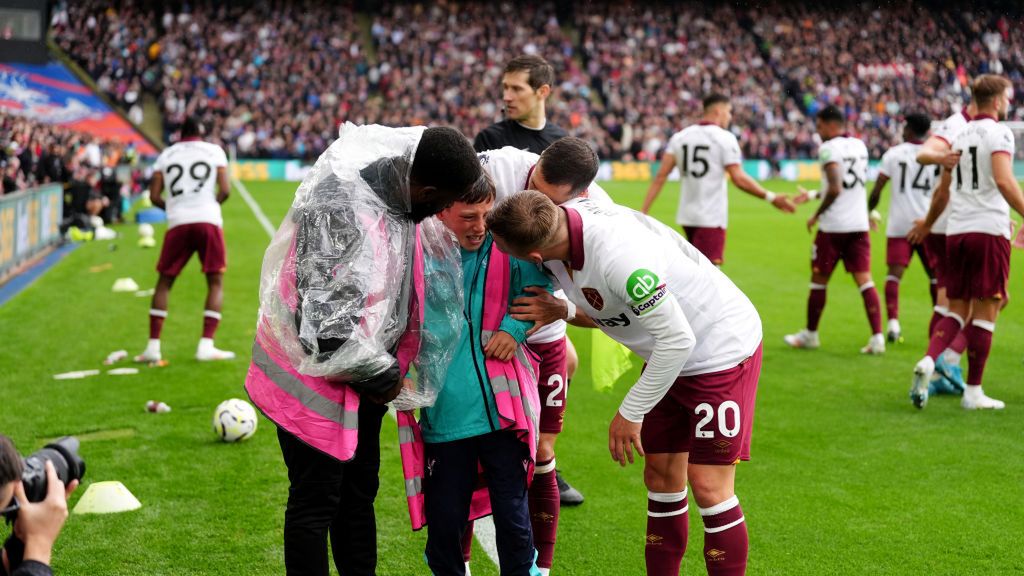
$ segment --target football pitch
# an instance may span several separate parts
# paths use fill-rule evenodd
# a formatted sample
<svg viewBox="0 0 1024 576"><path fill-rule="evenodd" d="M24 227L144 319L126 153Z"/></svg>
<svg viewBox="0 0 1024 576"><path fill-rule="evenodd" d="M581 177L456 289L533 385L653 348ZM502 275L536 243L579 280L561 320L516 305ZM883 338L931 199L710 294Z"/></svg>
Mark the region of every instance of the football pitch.
<svg viewBox="0 0 1024 576"><path fill-rule="evenodd" d="M958 397L933 396L924 412L913 409L908 398L912 367L924 351L931 308L925 276L918 262L910 264L900 296L905 341L878 358L858 354L870 334L861 298L851 278L840 269L833 277L821 326L821 350L789 350L781 337L805 325L811 237L804 225L814 205L787 216L733 189L724 270L757 306L764 324L764 364L758 393L751 461L738 466L737 490L750 532L749 575L1024 574L1024 449L1024 301L1014 300L1000 318L985 378L987 393L1006 402L1005 411L972 413L960 409ZM263 418L253 439L233 446L215 440L210 423L214 407L226 398L241 397L255 328L260 265L269 237L237 192L223 208L229 261L218 347L239 353L235 361L201 364L192 359L201 330L205 281L193 259L172 290L163 343L166 368L141 368L140 374L54 381L54 373L99 368L108 353L120 349L139 354L146 343L149 298L110 292L116 278L133 277L143 289L155 285L157 250L138 249L135 226L122 226L120 240L82 245L0 310L0 427L27 456L52 438L79 435L88 471L71 507L91 481L121 480L143 504L142 509L124 514L71 516L53 554L56 575L267 575L283 573L282 526L288 484L273 425ZM638 367L605 393L596 390L589 371L590 334L572 329L582 366L571 385L565 429L557 445L559 469L587 497L583 506L562 510L553 575L642 575L647 500L640 464L621 469L607 454L607 426ZM382 434L381 484L377 502L380 575L430 574L422 558L426 533L410 531L395 424L386 417ZM246 186L275 227L286 214L296 184L250 182ZM692 504L689 543L682 574L704 574L702 522ZM605 188L621 205L640 206L647 183L608 183ZM884 233L873 233L873 278L881 294L885 282ZM669 182L653 211L661 220L673 223L678 187ZM496 567L476 544L473 575L496 575ZM1018 298L1024 255L1014 250L1010 290ZM166 401L174 411L152 415L142 409L148 400ZM773 192L794 192L793 183L767 182Z"/></svg>

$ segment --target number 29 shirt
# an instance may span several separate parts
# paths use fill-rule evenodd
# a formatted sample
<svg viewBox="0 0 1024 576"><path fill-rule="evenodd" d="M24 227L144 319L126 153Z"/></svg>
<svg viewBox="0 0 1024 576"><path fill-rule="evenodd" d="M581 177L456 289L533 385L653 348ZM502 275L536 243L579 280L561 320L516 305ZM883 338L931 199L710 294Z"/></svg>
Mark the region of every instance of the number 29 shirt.
<svg viewBox="0 0 1024 576"><path fill-rule="evenodd" d="M168 228L191 223L210 223L222 228L223 222L220 205L216 200L217 180L217 169L227 167L226 153L219 146L198 140L186 139L167 148L158 156L153 168L163 174Z"/></svg>

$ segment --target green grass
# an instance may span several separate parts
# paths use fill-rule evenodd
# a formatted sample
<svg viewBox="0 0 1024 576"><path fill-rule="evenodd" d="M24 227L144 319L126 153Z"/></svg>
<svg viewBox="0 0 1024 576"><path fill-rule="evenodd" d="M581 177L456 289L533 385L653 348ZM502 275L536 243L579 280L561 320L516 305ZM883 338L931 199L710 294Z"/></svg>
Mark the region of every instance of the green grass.
<svg viewBox="0 0 1024 576"><path fill-rule="evenodd" d="M1020 445L1024 423L1024 390L1019 387L1024 338L1021 306L1014 301L1000 320L986 376L986 390L1009 405L1001 413L966 413L952 397L934 398L923 413L912 409L907 398L911 368L923 351L930 308L924 276L915 262L904 279L901 314L907 342L879 358L858 355L869 334L859 293L841 269L831 281L821 332L823 349L813 352L787 350L780 337L804 325L811 237L804 226L810 207L788 217L743 194L733 193L725 271L748 294L762 315L765 333L764 368L759 388L752 461L739 466L737 486L751 534L750 574L999 574L1024 573L1024 554L1018 542L1024 529L1024 461ZM194 261L173 289L162 349L171 365L130 376L54 381L53 373L97 367L113 349L139 353L146 342L148 299L110 292L114 279L130 275L146 289L154 284L156 251L136 248L134 228L125 227L121 241L83 245L0 311L0 428L27 454L55 436L115 430L114 438L84 440L81 448L89 466L85 481L120 480L144 503L140 511L108 516L72 516L54 554L56 572L63 575L282 574L282 528L288 481L271 423L263 419L255 438L236 446L217 443L209 429L213 408L225 398L240 397L255 325L259 271L268 237L237 196L224 205L229 262L219 346L240 353L237 361L202 365L191 359L201 328L204 281ZM640 465L622 469L611 461L606 448L607 425L630 381L625 377L610 394L595 392L587 369L590 347L586 333L572 332L583 366L574 381L557 460L566 477L587 496L584 506L562 511L555 573L561 575L642 574L646 495ZM409 531L394 423L385 418L378 506L380 575L428 574L421 557L425 534ZM294 184L250 183L249 189L276 225L290 205ZM701 524L694 505L684 574L703 574ZM647 183L610 183L605 187L622 204L638 206ZM672 223L677 193L670 183L653 212ZM881 289L885 275L883 235L874 234L874 278ZM497 574L480 549L475 550L474 575ZM166 401L174 412L148 415L142 408L149 399ZM772 190L792 191L792 184L776 182ZM1014 253L1014 277L1024 262ZM94 273L89 268L108 263L114 267Z"/></svg>

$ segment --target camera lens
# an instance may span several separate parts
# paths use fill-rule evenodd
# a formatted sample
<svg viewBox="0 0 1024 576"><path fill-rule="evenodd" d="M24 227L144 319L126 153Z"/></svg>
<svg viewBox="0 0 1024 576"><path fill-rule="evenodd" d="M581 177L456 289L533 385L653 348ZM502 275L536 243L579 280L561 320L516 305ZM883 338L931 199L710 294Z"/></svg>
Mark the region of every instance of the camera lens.
<svg viewBox="0 0 1024 576"><path fill-rule="evenodd" d="M25 459L22 480L25 488L26 496L30 502L39 502L45 498L47 490L47 480L45 466L47 460L51 461L61 482L66 485L73 480L80 480L85 472L85 462L78 453L79 445L77 438L68 436L48 445Z"/></svg>

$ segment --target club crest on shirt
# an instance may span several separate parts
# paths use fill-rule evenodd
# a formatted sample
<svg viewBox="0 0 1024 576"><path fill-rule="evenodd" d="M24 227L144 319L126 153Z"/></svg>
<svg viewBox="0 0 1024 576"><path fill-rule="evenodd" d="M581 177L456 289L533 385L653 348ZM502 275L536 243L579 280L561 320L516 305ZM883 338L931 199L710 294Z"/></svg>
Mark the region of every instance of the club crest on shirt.
<svg viewBox="0 0 1024 576"><path fill-rule="evenodd" d="M603 298L600 293L595 289L585 287L581 290L586 300L591 307L599 311L603 309L604 303Z"/></svg>

